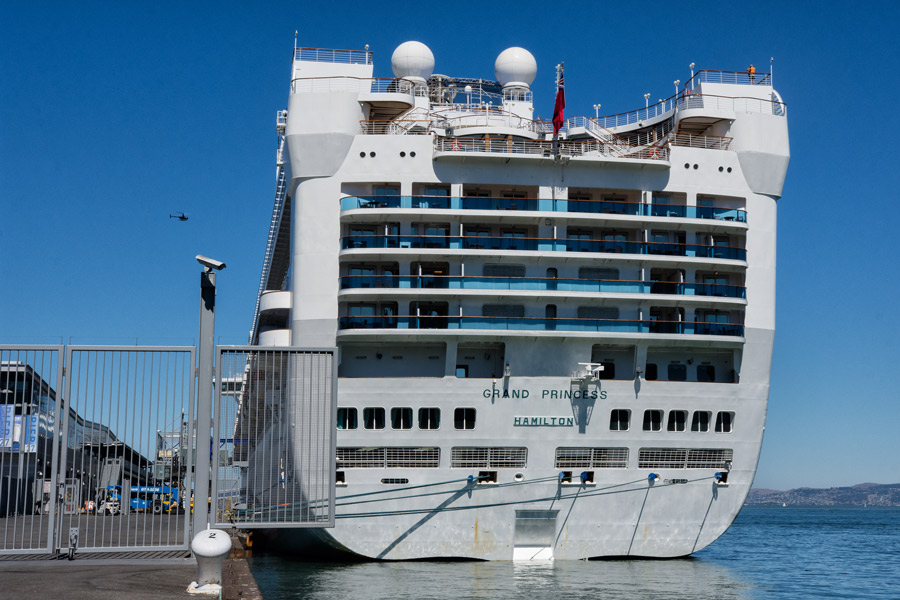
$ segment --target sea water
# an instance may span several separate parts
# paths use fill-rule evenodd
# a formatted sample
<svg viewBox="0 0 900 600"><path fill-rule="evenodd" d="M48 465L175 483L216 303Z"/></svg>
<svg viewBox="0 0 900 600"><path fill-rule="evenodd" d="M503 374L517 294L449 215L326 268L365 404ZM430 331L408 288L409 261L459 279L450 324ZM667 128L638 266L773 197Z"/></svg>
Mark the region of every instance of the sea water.
<svg viewBox="0 0 900 600"><path fill-rule="evenodd" d="M300 562L283 556L258 555L251 558L251 568L265 600L285 598L339 600L480 598L494 600L533 598L665 598L733 599L756 598L900 598L900 508L745 507L728 532L712 545L689 558L666 560L614 560L526 563L465 561L455 562L429 561L403 562L321 563Z"/></svg>

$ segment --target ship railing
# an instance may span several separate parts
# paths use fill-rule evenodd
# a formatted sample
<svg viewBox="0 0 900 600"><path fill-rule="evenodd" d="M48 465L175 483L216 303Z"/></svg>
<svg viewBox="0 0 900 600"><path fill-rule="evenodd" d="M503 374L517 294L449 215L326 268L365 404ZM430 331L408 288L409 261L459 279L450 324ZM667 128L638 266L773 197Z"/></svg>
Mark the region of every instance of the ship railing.
<svg viewBox="0 0 900 600"><path fill-rule="evenodd" d="M513 317L453 315L381 315L344 315L338 319L338 326L340 330L359 329L412 329L485 330L574 331L671 334L682 335L744 336L744 325L739 323L713 323L698 321L678 321L584 318Z"/></svg>
<svg viewBox="0 0 900 600"><path fill-rule="evenodd" d="M649 204L624 200L565 199L486 197L416 195L366 195L362 196L349 196L341 198L341 210L370 209L429 209L495 211L502 210L599 214L707 219L745 223L747 219L746 210L727 207L707 206L690 206L655 201Z"/></svg>
<svg viewBox="0 0 900 600"><path fill-rule="evenodd" d="M435 137L435 150L441 152L463 152L500 153L553 157L553 142L548 140L538 140L516 139L511 136L485 136L483 137ZM596 157L629 158L668 161L668 149L664 147L644 146L630 147L624 152L622 148L597 140L559 140L559 156L570 157Z"/></svg>
<svg viewBox="0 0 900 600"><path fill-rule="evenodd" d="M693 83L715 83L745 85L756 85L771 86L772 82L771 73L764 73L758 72L752 75L747 71L700 70L693 76ZM692 79L685 83L686 88L691 86Z"/></svg>
<svg viewBox="0 0 900 600"><path fill-rule="evenodd" d="M706 149L725 150L730 150L733 138L729 137L698 134L677 131L669 134L668 139L672 145L685 147Z"/></svg>
<svg viewBox="0 0 900 600"><path fill-rule="evenodd" d="M437 275L405 276L397 275L347 275L340 278L340 289L418 289L546 291L659 294L718 297L746 299L746 287L736 285L650 280L652 281L534 277L449 276Z"/></svg>
<svg viewBox="0 0 900 600"><path fill-rule="evenodd" d="M294 54L294 59L303 61L348 64L372 64L373 52L366 50L356 50L334 49L302 47L296 47Z"/></svg>
<svg viewBox="0 0 900 600"><path fill-rule="evenodd" d="M427 86L401 79L383 78L363 78L348 76L332 76L328 77L306 77L293 79L291 83L291 93L327 92L342 91L351 92L394 93L421 96L427 95Z"/></svg>
<svg viewBox="0 0 900 600"><path fill-rule="evenodd" d="M461 236L439 235L399 235L358 234L341 237L341 250L374 249L418 249L501 250L604 253L675 256L746 261L746 248L732 246L689 244L674 242L649 242L614 239L539 238L520 236L489 236L477 235Z"/></svg>
<svg viewBox="0 0 900 600"><path fill-rule="evenodd" d="M447 125L455 131L468 128L487 127L503 127L523 130L540 135L544 132L541 124L531 119L524 118L501 109L490 107L473 107L468 114L447 118Z"/></svg>
<svg viewBox="0 0 900 600"><path fill-rule="evenodd" d="M430 133L434 122L430 119L397 119L393 120L360 120L360 133L366 135L424 135Z"/></svg>
<svg viewBox="0 0 900 600"><path fill-rule="evenodd" d="M716 96L718 95L686 93L679 98L679 108L683 110L688 109L699 109L724 110L739 113L745 113L764 114L778 116L786 116L786 105L780 101L745 97Z"/></svg>

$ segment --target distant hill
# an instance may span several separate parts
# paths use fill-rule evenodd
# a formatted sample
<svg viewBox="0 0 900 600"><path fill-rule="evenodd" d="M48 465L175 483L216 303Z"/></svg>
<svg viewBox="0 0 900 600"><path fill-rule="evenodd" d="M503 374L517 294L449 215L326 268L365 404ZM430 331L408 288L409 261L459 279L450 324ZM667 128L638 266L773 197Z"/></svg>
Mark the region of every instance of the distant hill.
<svg viewBox="0 0 900 600"><path fill-rule="evenodd" d="M825 506L900 506L900 483L890 484L863 483L849 487L817 488L800 488L784 491L756 488L751 490L745 503L747 505Z"/></svg>

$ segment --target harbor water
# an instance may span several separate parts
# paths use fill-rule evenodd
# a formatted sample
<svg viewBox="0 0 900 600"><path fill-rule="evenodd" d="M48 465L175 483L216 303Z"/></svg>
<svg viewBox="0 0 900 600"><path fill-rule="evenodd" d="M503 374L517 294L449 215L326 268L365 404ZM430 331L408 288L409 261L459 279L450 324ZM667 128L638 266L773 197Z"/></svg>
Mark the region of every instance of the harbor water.
<svg viewBox="0 0 900 600"><path fill-rule="evenodd" d="M528 598L707 598L711 599L778 598L900 598L900 508L745 507L729 531L712 545L689 558L669 560L560 561L540 563L443 561L335 563L309 563L273 555L256 555L251 560L251 569L266 600L286 598L326 600L482 598L493 600Z"/></svg>

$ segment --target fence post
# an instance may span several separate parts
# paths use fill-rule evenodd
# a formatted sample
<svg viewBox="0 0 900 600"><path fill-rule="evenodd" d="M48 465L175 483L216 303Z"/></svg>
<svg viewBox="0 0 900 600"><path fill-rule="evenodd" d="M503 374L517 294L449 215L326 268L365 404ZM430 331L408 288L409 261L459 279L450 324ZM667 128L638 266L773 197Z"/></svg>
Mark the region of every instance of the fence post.
<svg viewBox="0 0 900 600"><path fill-rule="evenodd" d="M192 526L194 535L208 526L208 504L203 500L209 497L210 475L210 453L212 449L211 429L212 385L214 352L215 296L216 275L208 266L201 274L200 286L201 291L199 341L198 354L198 397L197 401L195 475Z"/></svg>

